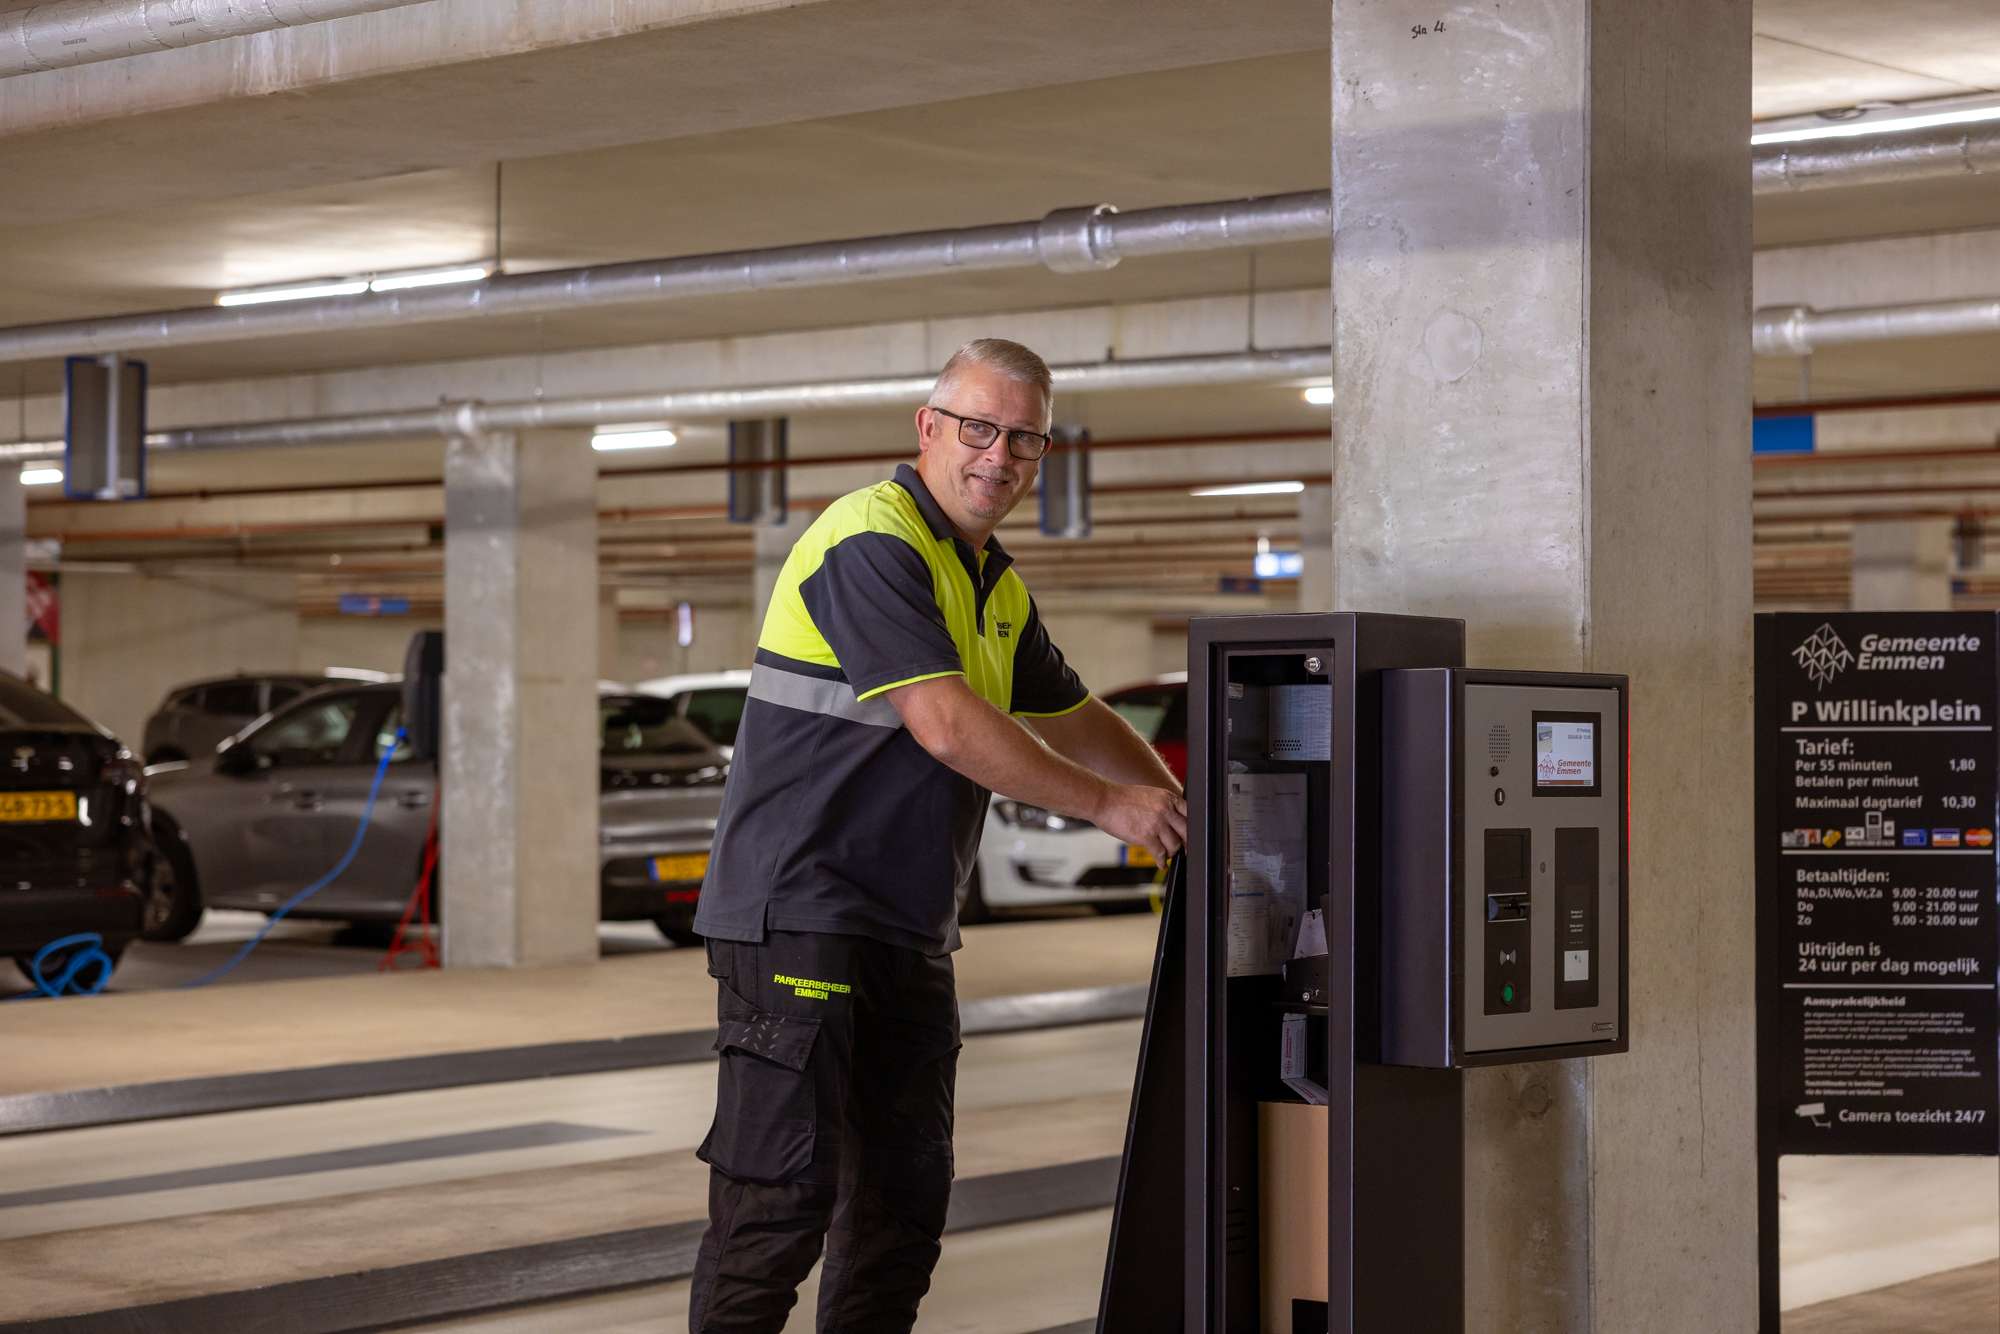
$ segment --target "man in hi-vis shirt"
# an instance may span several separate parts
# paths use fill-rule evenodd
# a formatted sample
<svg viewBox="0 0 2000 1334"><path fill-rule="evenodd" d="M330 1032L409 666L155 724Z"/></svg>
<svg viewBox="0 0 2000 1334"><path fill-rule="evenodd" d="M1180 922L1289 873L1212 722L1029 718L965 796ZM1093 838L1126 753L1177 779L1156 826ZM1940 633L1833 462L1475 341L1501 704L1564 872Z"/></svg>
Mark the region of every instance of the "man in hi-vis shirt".
<svg viewBox="0 0 2000 1334"><path fill-rule="evenodd" d="M951 954L959 945L956 893L972 872L990 792L1084 819L1165 861L1184 841L1187 813L1175 778L1145 742L1078 680L1055 647L994 529L1030 491L1050 441L1051 377L1041 358L1017 343L982 338L951 357L917 418L917 466L833 502L797 542L780 574L763 627L696 927L708 939L709 971L718 980L720 1069L716 1118L699 1154L711 1167L709 1218L691 1287L690 1328L696 1334L778 1333L824 1244L817 1326L825 1334L910 1331L937 1258L952 1178L953 1091L960 1039Z"/></svg>

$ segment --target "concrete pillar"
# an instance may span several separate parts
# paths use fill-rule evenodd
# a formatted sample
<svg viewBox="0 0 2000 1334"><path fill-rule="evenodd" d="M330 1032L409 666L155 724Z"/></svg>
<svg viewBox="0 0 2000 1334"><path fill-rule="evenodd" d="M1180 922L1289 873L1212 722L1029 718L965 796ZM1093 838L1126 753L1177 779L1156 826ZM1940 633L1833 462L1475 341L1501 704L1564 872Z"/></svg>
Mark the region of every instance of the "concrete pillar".
<svg viewBox="0 0 2000 1334"><path fill-rule="evenodd" d="M1473 1071L1467 1075L1468 1330L1749 1331L1755 1327L1749 512L1749 0L1636 5L1550 0L1531 6L1438 6L1407 0L1334 0L1332 41L1335 325L1334 602L1344 608L1463 616L1474 665L1629 671L1632 683L1631 1053L1599 1060Z"/></svg>
<svg viewBox="0 0 2000 1334"><path fill-rule="evenodd" d="M25 674L27 623L26 600L26 527L25 494L18 467L0 466L0 670L19 675Z"/></svg>
<svg viewBox="0 0 2000 1334"><path fill-rule="evenodd" d="M1856 610L1948 610L1952 607L1953 523L1948 517L1905 521L1858 522L1853 525L1851 606Z"/></svg>
<svg viewBox="0 0 2000 1334"><path fill-rule="evenodd" d="M1298 587L1298 611L1335 611L1333 575L1333 504L1332 487L1324 485L1309 485L1299 496L1300 544L1303 566Z"/></svg>
<svg viewBox="0 0 2000 1334"><path fill-rule="evenodd" d="M447 966L510 966L585 962L596 959L599 898L596 654L578 649L597 643L598 600L582 594L597 587L595 469L587 431L527 431L450 440L445 458L446 654L442 774L444 956Z"/></svg>
<svg viewBox="0 0 2000 1334"><path fill-rule="evenodd" d="M597 632L597 672L599 677L614 680L623 680L619 673L620 637L621 628L617 586L609 583L600 583L598 591Z"/></svg>
<svg viewBox="0 0 2000 1334"><path fill-rule="evenodd" d="M817 511L803 512L794 506L783 523L757 525L754 530L754 555L752 623L752 643L759 635L779 573L792 548L817 516Z"/></svg>

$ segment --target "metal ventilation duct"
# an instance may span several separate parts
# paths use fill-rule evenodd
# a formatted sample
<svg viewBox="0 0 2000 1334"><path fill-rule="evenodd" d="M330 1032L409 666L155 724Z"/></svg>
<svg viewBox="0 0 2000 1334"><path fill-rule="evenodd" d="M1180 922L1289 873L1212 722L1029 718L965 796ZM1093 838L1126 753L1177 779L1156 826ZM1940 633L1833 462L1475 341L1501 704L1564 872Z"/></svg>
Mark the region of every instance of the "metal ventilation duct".
<svg viewBox="0 0 2000 1334"><path fill-rule="evenodd" d="M1823 311L1804 306L1763 308L1753 313L1752 346L1755 355L1804 356L1824 346L1929 337L2000 333L2000 296L1910 304L1845 308Z"/></svg>
<svg viewBox="0 0 2000 1334"><path fill-rule="evenodd" d="M981 271L1045 268L1062 274L1111 268L1124 259L1328 239L1331 227L1331 192L1319 191L1119 213L1108 205L1059 210L1040 220L495 277L478 283L265 305L213 307L0 329L0 362L369 329L394 325L567 311L789 288L812 288Z"/></svg>
<svg viewBox="0 0 2000 1334"><path fill-rule="evenodd" d="M396 8L418 0L54 0L0 15L0 78L63 68Z"/></svg>
<svg viewBox="0 0 2000 1334"><path fill-rule="evenodd" d="M532 314L789 288L812 288L981 271L1042 268L1059 274L1108 269L1124 259L1328 239L1333 221L1330 190L1121 212L1108 204L1059 210L1039 220L494 277L480 283L269 305L214 307L0 328L0 362L373 329L392 325ZM1759 193L2000 170L2000 125L1976 125L1870 138L1757 148L1752 184Z"/></svg>
<svg viewBox="0 0 2000 1334"><path fill-rule="evenodd" d="M1903 182L1911 180L2000 173L2000 121L1943 126L1908 132L1754 146L1752 152L1752 189L1757 195Z"/></svg>
<svg viewBox="0 0 2000 1334"><path fill-rule="evenodd" d="M934 374L919 376L632 395L490 403L465 402L412 411L191 428L149 434L149 449L199 451L289 447L473 434L484 431L590 426L621 421L752 417L818 411L921 404L933 388ZM1311 348L1072 365L1053 368L1055 389L1063 393L1256 383L1327 377L1331 371L1330 348ZM0 446L0 462L16 463L60 458L59 443L26 442Z"/></svg>

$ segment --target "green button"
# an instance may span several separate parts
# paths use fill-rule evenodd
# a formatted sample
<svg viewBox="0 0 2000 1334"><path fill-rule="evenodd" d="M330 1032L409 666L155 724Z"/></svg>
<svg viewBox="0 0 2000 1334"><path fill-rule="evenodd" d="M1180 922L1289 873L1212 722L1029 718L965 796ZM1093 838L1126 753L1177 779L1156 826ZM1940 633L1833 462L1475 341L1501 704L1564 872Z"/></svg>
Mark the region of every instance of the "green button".
<svg viewBox="0 0 2000 1334"><path fill-rule="evenodd" d="M1501 991L1503 1001L1508 1004L1512 1004L1515 998L1515 988L1510 984L1504 984Z"/></svg>

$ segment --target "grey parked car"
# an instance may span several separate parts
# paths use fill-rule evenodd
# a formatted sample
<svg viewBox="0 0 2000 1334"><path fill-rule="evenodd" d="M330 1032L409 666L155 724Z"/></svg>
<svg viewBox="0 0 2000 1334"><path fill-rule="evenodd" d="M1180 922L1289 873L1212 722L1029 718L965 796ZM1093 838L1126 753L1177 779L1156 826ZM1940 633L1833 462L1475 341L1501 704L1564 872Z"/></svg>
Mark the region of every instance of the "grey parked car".
<svg viewBox="0 0 2000 1334"><path fill-rule="evenodd" d="M391 683L325 687L262 719L212 756L148 769L155 835L172 882L173 910L147 932L147 939L178 940L193 932L206 906L271 911L332 868L351 842L383 749L394 744L401 717L401 686ZM649 920L676 943L694 943L693 915L709 856L727 765L713 744L672 714L667 702L641 694L600 694L600 892L604 920ZM370 828L352 865L334 882L293 912L294 916L380 922L399 920L420 874L437 782L436 766L415 759L404 745L389 763Z"/></svg>
<svg viewBox="0 0 2000 1334"><path fill-rule="evenodd" d="M388 678L377 672L338 671L323 673L244 674L181 685L171 690L144 726L141 751L149 765L209 756L221 743L258 718L332 682L347 680L382 681Z"/></svg>

